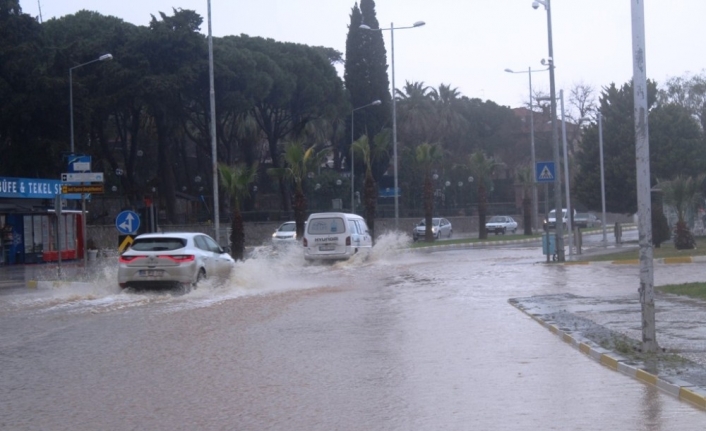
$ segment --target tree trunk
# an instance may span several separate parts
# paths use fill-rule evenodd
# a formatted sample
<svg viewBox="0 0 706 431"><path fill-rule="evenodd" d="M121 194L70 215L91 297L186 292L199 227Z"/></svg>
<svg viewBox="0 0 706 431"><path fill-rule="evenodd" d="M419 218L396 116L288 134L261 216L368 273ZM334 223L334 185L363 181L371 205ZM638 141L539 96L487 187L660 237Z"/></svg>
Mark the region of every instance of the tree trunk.
<svg viewBox="0 0 706 431"><path fill-rule="evenodd" d="M485 227L486 222L487 206L487 196L485 187L482 183L482 178L481 183L478 188L478 199L479 231L479 239L487 239L487 231Z"/></svg>
<svg viewBox="0 0 706 431"><path fill-rule="evenodd" d="M297 188L294 199L294 216L296 228L296 233L297 239L303 238L304 232L304 225L306 213L306 207L307 205L305 196L301 188Z"/></svg>
<svg viewBox="0 0 706 431"><path fill-rule="evenodd" d="M155 121L158 134L158 152L157 156L158 160L158 175L157 196L166 203L166 215L168 223L175 223L176 205L174 168L173 163L173 146L172 141L174 137L171 128L168 124L167 114L160 111L158 115L155 115ZM159 209L159 200L157 204Z"/></svg>
<svg viewBox="0 0 706 431"><path fill-rule="evenodd" d="M233 212L233 215L231 223L231 256L236 260L243 260L244 258L245 242L244 227L242 215L236 204L236 208Z"/></svg>
<svg viewBox="0 0 706 431"><path fill-rule="evenodd" d="M693 249L696 247L695 240L686 222L680 219L676 224L675 229L675 238L674 240L675 248L679 250L689 249Z"/></svg>
<svg viewBox="0 0 706 431"><path fill-rule="evenodd" d="M369 170L366 174L364 185L364 193L365 213L366 223L369 229L371 237L375 239L374 230L374 222L376 213L377 191L376 184L371 172Z"/></svg>
<svg viewBox="0 0 706 431"><path fill-rule="evenodd" d="M424 180L424 203L425 225L425 242L433 242L434 238L432 230L433 206L433 187L431 177L428 173Z"/></svg>
<svg viewBox="0 0 706 431"><path fill-rule="evenodd" d="M526 235L532 235L532 209L531 200L527 195L523 199L523 211L524 233Z"/></svg>

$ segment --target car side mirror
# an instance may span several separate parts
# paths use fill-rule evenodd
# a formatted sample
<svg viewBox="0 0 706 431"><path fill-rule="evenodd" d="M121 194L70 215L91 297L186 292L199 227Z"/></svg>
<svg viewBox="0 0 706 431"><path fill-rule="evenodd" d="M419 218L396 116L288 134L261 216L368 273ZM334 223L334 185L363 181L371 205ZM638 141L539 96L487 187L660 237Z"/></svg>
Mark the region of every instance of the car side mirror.
<svg viewBox="0 0 706 431"><path fill-rule="evenodd" d="M221 248L221 254L227 253L230 254L231 252L232 251L230 246L226 246Z"/></svg>

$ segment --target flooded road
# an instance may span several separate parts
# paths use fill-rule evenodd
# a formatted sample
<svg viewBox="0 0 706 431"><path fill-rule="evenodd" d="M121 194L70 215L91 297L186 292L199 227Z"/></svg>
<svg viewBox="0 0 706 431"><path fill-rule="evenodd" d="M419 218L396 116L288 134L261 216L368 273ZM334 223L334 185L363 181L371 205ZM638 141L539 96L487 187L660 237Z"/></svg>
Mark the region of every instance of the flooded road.
<svg viewBox="0 0 706 431"><path fill-rule="evenodd" d="M537 246L473 249L427 253L398 252L399 238L379 240L372 258L330 265L306 265L300 250L272 252L264 249L238 265L230 284L223 286L204 285L185 296L167 292L120 292L115 282L115 270L107 264L83 283L0 295L0 429L17 430L446 430L606 430L702 430L706 421L706 413L644 384L607 369L574 349L507 303L508 298L560 293L597 296L637 295L638 269L615 265L576 266L546 265ZM698 270L680 266L655 269L655 284L698 280Z"/></svg>

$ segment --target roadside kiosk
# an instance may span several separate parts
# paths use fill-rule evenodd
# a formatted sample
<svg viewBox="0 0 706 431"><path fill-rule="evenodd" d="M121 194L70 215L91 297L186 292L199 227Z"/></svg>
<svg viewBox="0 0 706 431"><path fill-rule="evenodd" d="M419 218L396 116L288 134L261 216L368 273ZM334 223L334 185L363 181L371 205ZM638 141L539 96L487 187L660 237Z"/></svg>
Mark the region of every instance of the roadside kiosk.
<svg viewBox="0 0 706 431"><path fill-rule="evenodd" d="M82 214L80 210L62 209L61 216L57 217L54 206L57 194L61 196L61 201L65 205L66 201L82 199L80 194L60 194L62 182L58 180L9 177L0 177L0 264L5 265L48 262L59 260L59 251L57 245L57 237L61 245L61 258L67 260L83 258L85 240L82 234Z"/></svg>

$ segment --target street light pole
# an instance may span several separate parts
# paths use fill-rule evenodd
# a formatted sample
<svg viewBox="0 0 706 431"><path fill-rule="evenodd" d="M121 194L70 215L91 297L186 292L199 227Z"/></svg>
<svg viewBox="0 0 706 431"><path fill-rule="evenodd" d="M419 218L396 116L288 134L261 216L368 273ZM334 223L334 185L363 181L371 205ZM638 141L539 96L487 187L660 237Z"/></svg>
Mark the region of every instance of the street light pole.
<svg viewBox="0 0 706 431"><path fill-rule="evenodd" d="M70 152L73 156L75 150L74 137L74 127L73 104L73 95L72 74L74 69L96 62L110 60L114 57L109 53L102 55L96 59L80 64L69 69L70 102ZM87 267L88 261L87 253L85 247L87 233L86 222L86 209L85 194L81 193L82 232L82 236L84 243L83 255L84 261L84 267ZM59 248L58 252L60 257L62 250ZM59 225L61 225L60 220L59 221Z"/></svg>
<svg viewBox="0 0 706 431"><path fill-rule="evenodd" d="M400 27L395 28L392 22L389 28L383 28L373 29L364 24L360 26L361 29L377 31L390 30L391 38L391 70L392 88L393 132L393 157L394 179L394 195L395 217L395 229L399 231L399 198L398 175L397 139L396 105L395 86L394 46L394 30L407 29L419 27L426 25L424 21L417 21L412 26Z"/></svg>
<svg viewBox="0 0 706 431"><path fill-rule="evenodd" d="M354 140L354 114L356 110L362 109L371 106L381 105L381 100L375 100L375 101L360 107L352 109L351 114L351 149L350 147L351 155L351 212L355 214L354 186L354 150L353 146Z"/></svg>
<svg viewBox="0 0 706 431"><path fill-rule="evenodd" d="M209 62L209 74L210 88L209 92L210 104L210 130L211 140L212 174L213 201L214 217L215 238L216 242L220 244L219 200L218 176L216 123L214 74L213 50L211 16L211 1L208 0L208 40Z"/></svg>
<svg viewBox="0 0 706 431"><path fill-rule="evenodd" d="M573 214L571 205L570 194L569 169L569 156L567 146L565 118L564 105L563 90L560 90L561 113L562 117L562 136L564 159L564 167L565 189L567 208L567 225L569 245L569 255L573 256L573 225L572 216Z"/></svg>
<svg viewBox="0 0 706 431"><path fill-rule="evenodd" d="M527 73L529 77L529 90L530 112L530 127L531 149L531 160L533 176L532 178L533 208L532 220L535 229L539 230L538 207L537 185L535 171L536 167L535 148L534 126L533 115L533 98L534 100L532 89L532 68L528 67L528 72L520 71L514 71L510 69L505 69L505 72L512 73ZM540 72L549 70L549 68L536 71L534 72Z"/></svg>
<svg viewBox="0 0 706 431"><path fill-rule="evenodd" d="M559 223L559 218L562 214L562 209L560 163L556 113L556 102L555 79L552 36L551 13L550 0L535 0L532 4L533 9L537 9L539 5L543 5L547 14L548 42L548 49L549 59L541 61L543 65L548 65L550 76L550 90L552 121L552 131L553 153L555 168L556 169L554 195L555 201L556 223L555 222L557 260L561 263L565 261L563 234L563 223Z"/></svg>
<svg viewBox="0 0 706 431"><path fill-rule="evenodd" d="M602 120L602 115L600 110L597 115L598 120L599 134L599 146L600 162L601 184L602 217L603 246L607 246L606 223L606 214L605 191L604 166L603 143Z"/></svg>
<svg viewBox="0 0 706 431"><path fill-rule="evenodd" d="M597 118L599 138L599 146L600 168L601 193L602 215L603 247L607 246L606 219L605 189L604 166L603 143L602 120L602 115L599 110L597 113ZM587 117L584 117L579 120L586 120L590 121L591 119Z"/></svg>

